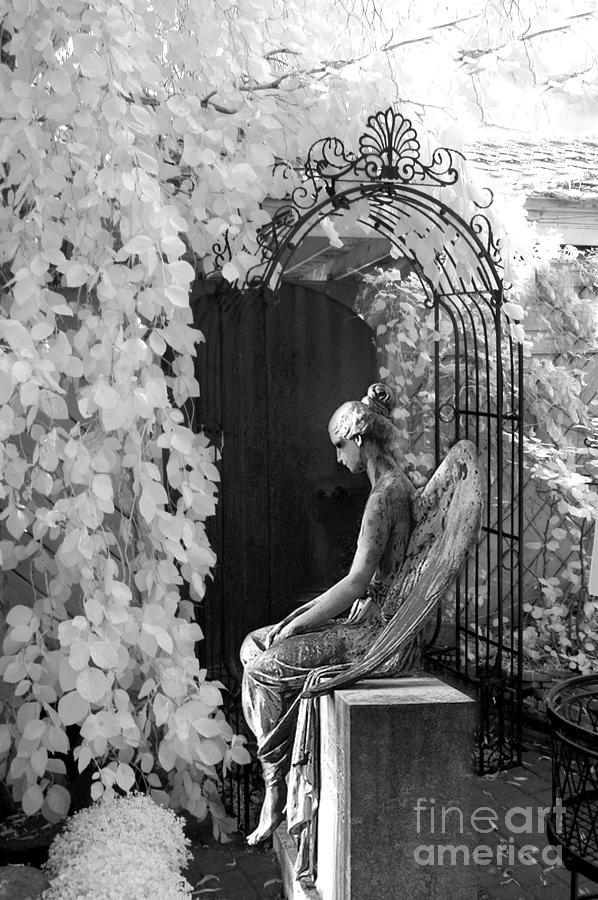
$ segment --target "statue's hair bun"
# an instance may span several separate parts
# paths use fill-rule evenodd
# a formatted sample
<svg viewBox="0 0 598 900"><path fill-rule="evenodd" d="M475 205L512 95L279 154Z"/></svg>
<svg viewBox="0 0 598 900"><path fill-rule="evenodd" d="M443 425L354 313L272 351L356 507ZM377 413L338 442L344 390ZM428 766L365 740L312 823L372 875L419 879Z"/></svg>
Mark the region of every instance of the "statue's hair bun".
<svg viewBox="0 0 598 900"><path fill-rule="evenodd" d="M385 417L390 417L392 409L394 408L395 400L392 390L385 383L374 383L367 389L367 395L363 398L362 402L376 413Z"/></svg>

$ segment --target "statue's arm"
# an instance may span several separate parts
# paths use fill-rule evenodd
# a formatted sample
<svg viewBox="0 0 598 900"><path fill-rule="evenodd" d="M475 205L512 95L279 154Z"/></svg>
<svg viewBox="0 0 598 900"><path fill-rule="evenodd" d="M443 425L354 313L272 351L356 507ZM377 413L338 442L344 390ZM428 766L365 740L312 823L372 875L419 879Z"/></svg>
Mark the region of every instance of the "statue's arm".
<svg viewBox="0 0 598 900"><path fill-rule="evenodd" d="M329 589L313 601L309 607L281 627L275 626L270 635L270 642L313 630L348 609L357 598L363 595L381 559L389 539L391 528L391 519L388 498L384 492L373 492L368 499L363 517L355 555L349 573Z"/></svg>
<svg viewBox="0 0 598 900"><path fill-rule="evenodd" d="M316 597L298 607L286 616L283 620L272 627L265 639L265 648L269 647L279 636L281 631L286 628L286 626L302 615L314 606L318 598Z"/></svg>

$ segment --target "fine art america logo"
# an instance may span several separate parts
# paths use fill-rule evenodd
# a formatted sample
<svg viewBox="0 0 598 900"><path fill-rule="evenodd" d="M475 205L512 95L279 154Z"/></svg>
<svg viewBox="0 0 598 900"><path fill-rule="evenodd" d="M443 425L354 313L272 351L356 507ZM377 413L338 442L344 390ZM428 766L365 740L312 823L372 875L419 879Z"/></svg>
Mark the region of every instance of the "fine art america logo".
<svg viewBox="0 0 598 900"><path fill-rule="evenodd" d="M541 862L550 867L563 865L561 847L546 845L541 850L533 844L520 844L521 838L515 843L515 836L544 834L546 818L550 813L554 813L554 832L561 833L564 808L561 799L557 799L554 807L512 807L500 814L490 807L480 806L471 813L466 813L458 806L437 807L434 798L418 798L415 806L416 832L423 841L414 848L414 859L420 866L452 866L485 865L512 866L516 864L533 865ZM473 834L481 835L497 832L500 836L508 832L509 836L492 845L483 842L483 838L474 846L472 840L467 843L447 843L447 838L454 839L456 835Z"/></svg>

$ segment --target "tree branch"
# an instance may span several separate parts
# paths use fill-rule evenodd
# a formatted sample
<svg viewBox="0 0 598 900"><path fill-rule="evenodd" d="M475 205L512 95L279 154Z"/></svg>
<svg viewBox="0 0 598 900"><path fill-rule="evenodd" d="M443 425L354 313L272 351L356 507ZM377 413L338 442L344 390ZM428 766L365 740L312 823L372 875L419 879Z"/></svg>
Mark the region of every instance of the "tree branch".
<svg viewBox="0 0 598 900"><path fill-rule="evenodd" d="M243 93L253 93L280 89L285 80L294 78L303 79L311 76L328 75L330 70L338 70L362 61L376 52L390 53L404 46L421 43L427 43L434 40L433 32L458 26L462 23L478 19L479 13L431 26L428 33L421 36L398 41L349 59L323 60L321 64L311 69L294 68L267 82L241 85L236 89ZM546 34L570 30L571 23L564 24L530 33L523 33L516 40L524 43ZM239 110L229 109L214 102L212 98L219 92L215 88L200 101L203 108L211 107L222 114L233 115ZM476 59L482 56L498 52L507 45L503 44L496 47L461 52L460 61L464 62L468 59ZM299 55L298 51L293 51L287 48L278 48L265 54L264 59L269 60L281 54ZM590 11L567 17L571 19L592 17L594 13Z"/></svg>
<svg viewBox="0 0 598 900"><path fill-rule="evenodd" d="M464 22L474 20L480 17L480 13L465 17L459 18L449 22L443 23L436 25L430 27L430 30L439 30L444 28L453 27Z"/></svg>
<svg viewBox="0 0 598 900"><path fill-rule="evenodd" d="M565 25L558 26L551 28L544 29L530 34L525 34L521 35L518 39L520 41L527 41L535 39L537 37L542 36L546 34L570 30L571 26L570 24L563 24Z"/></svg>

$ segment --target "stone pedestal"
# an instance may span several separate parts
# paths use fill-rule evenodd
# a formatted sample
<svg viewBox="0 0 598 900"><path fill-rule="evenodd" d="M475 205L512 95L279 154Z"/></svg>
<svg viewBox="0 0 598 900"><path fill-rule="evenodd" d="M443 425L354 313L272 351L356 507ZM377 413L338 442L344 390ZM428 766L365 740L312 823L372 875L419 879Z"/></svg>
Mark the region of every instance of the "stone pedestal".
<svg viewBox="0 0 598 900"><path fill-rule="evenodd" d="M322 900L476 900L476 866L469 857L480 837L471 828L473 774L471 752L476 706L468 696L432 677L365 681L320 700L322 785L318 823L318 864L317 893ZM300 897L287 889L287 897Z"/></svg>

